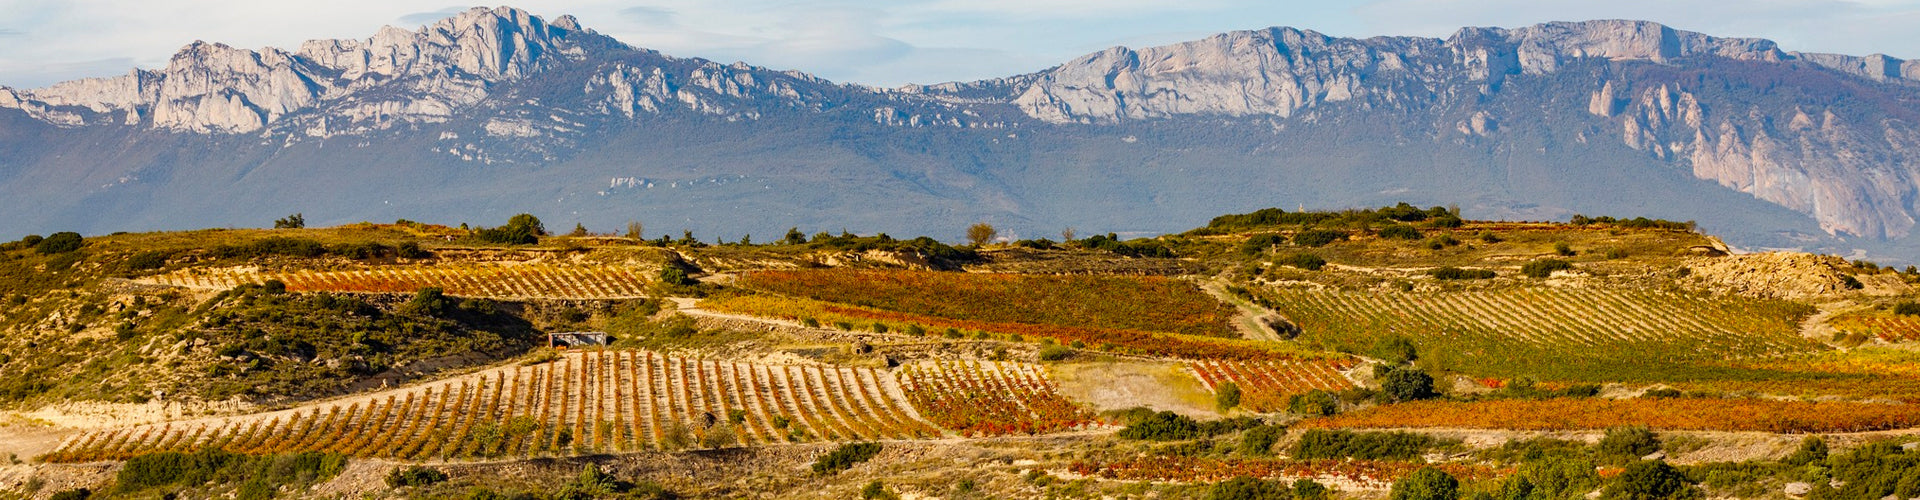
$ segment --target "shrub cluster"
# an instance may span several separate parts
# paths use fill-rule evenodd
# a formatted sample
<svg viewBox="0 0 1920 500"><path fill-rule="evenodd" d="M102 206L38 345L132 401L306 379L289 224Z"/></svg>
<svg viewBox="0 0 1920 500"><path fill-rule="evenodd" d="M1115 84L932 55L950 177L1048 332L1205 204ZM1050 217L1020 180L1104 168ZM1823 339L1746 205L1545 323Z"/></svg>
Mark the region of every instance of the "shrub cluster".
<svg viewBox="0 0 1920 500"><path fill-rule="evenodd" d="M1536 260L1523 265L1522 270L1523 275L1534 278L1547 278L1557 271L1569 270L1573 268L1572 263L1565 260L1548 258Z"/></svg>
<svg viewBox="0 0 1920 500"><path fill-rule="evenodd" d="M1469 280L1490 279L1496 277L1496 272L1491 270L1481 269L1465 269L1454 267L1439 267L1429 271L1429 275L1439 280Z"/></svg>
<svg viewBox="0 0 1920 500"><path fill-rule="evenodd" d="M812 469L816 474L825 475L836 474L852 467L857 464L871 459L882 451L882 445L875 443L854 443L844 444L820 458L813 464Z"/></svg>

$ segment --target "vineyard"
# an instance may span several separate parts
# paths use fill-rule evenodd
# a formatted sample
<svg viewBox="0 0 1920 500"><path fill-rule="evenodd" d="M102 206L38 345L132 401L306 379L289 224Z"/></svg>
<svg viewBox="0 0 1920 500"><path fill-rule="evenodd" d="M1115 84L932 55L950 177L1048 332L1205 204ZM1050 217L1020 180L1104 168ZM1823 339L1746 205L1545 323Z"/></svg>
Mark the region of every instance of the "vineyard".
<svg viewBox="0 0 1920 500"><path fill-rule="evenodd" d="M234 269L216 270L189 269L150 278L156 284L200 288L229 288L243 284L260 284L270 280L278 280L286 284L288 290L298 292L411 293L425 287L438 287L450 295L469 297L510 298L612 299L644 296L649 282L642 269L610 265L519 264L513 265L417 266L397 266L345 271L260 272Z"/></svg>
<svg viewBox="0 0 1920 500"><path fill-rule="evenodd" d="M741 276L740 285L777 294L927 316L992 323L1039 324L1222 337L1234 335L1228 323L1235 310L1211 297L1191 282L1164 277L1070 276L904 271L834 270L785 270L753 272Z"/></svg>
<svg viewBox="0 0 1920 500"><path fill-rule="evenodd" d="M1316 389L1330 391L1352 388L1357 385L1340 373L1353 367L1356 362L1350 359L1332 359L1304 360L1284 358L1264 361L1195 361L1188 364L1209 391L1217 391L1220 384L1231 381L1243 391L1240 406L1265 413L1286 410L1289 397Z"/></svg>
<svg viewBox="0 0 1920 500"><path fill-rule="evenodd" d="M83 462L120 459L151 452L218 448L237 453L256 454L316 451L359 457L407 460L496 458L795 442L932 438L943 434L916 415L889 374L872 369L800 365L763 365L668 357L644 351L595 351L569 355L551 363L498 369L430 385L275 414L194 422L179 422L92 432L71 438L45 460L51 462Z"/></svg>
<svg viewBox="0 0 1920 500"><path fill-rule="evenodd" d="M1075 461L1068 469L1075 474L1112 480L1141 481L1217 482L1240 476L1268 479L1315 479L1356 483L1376 488L1382 488L1422 467L1437 467L1462 480L1485 479L1497 477L1501 471L1486 467L1452 463L1427 464L1422 462L1331 459L1307 460L1242 458L1209 458L1154 456L1104 461Z"/></svg>
<svg viewBox="0 0 1920 500"><path fill-rule="evenodd" d="M1879 338L1888 342L1920 341L1920 317L1900 315L1862 314L1845 314L1830 320L1830 324L1839 332Z"/></svg>
<svg viewBox="0 0 1920 500"><path fill-rule="evenodd" d="M1541 400L1499 400L1472 402L1424 401L1373 407L1328 418L1303 421L1297 426L1327 428L1458 428L1528 430L1595 430L1627 425L1640 425L1663 430L1751 431L1781 433L1820 433L1881 431L1920 427L1920 415L1905 405L1839 402L1814 402L1747 399L1627 399L1566 398Z"/></svg>
<svg viewBox="0 0 1920 500"><path fill-rule="evenodd" d="M1035 434L1078 429L1101 423L1090 409L1073 402L1056 392L1054 384L1036 364L966 361L928 361L901 368L900 382L908 398L920 414L944 427L971 436L991 436L1015 434Z"/></svg>
<svg viewBox="0 0 1920 500"><path fill-rule="evenodd" d="M810 319L825 324L840 322L862 327L875 323L883 324L893 331L905 330L910 325L930 329L954 329L960 331L990 332L1011 338L1015 335L1030 341L1049 339L1065 344L1077 341L1091 347L1122 353L1170 358L1258 360L1280 357L1318 357L1326 354L1306 350L1296 344L1263 342L1132 330L1101 329L1046 324L1002 323L954 319L837 304L808 299L759 295L714 297L704 299L698 304L704 309L737 314L798 320Z"/></svg>
<svg viewBox="0 0 1920 500"><path fill-rule="evenodd" d="M1289 317L1304 330L1301 339L1339 350L1365 352L1382 339L1403 336L1417 345L1423 362L1445 369L1492 377L1530 377L1559 380L1596 381L1680 380L1696 378L1701 365L1819 350L1822 346L1799 336L1799 321L1813 312L1810 306L1783 301L1707 297L1666 291L1524 288L1451 292L1353 292L1279 287L1260 292L1259 300Z"/></svg>

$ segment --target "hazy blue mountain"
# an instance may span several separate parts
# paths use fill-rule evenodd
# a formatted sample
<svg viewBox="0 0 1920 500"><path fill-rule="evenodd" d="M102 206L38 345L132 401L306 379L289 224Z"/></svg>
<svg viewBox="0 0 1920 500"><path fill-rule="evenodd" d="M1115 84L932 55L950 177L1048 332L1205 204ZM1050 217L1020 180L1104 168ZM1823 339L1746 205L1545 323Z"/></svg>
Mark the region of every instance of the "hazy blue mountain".
<svg viewBox="0 0 1920 500"><path fill-rule="evenodd" d="M991 221L1022 237L1057 237L1061 229L1143 235L1194 228L1216 214L1268 207L1343 208L1391 203L1458 204L1471 218L1562 219L1576 212L1691 220L1745 248L1796 248L1919 261L1920 64L1889 58L1787 52L1764 40L1716 38L1635 20L1555 23L1509 30L1469 27L1446 39L1399 37L1343 39L1287 28L1234 32L1162 48L1102 50L1041 72L993 80L890 89L838 84L797 72L674 57L622 44L564 16L549 22L521 10L476 9L416 30L386 28L366 39L310 41L295 50L246 50L199 42L182 49L165 68L31 89L0 89L0 212L0 234L260 226L297 211L316 224L404 219L496 225L515 212L533 212L553 226L612 230L642 220L653 234L772 238L789 228L957 238L972 221Z"/></svg>

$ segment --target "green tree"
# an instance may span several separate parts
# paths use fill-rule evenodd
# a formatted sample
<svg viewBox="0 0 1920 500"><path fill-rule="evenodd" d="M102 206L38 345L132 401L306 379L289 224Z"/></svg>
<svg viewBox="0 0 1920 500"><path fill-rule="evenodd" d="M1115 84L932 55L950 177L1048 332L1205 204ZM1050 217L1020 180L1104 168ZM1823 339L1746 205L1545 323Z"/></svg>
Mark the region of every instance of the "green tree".
<svg viewBox="0 0 1920 500"><path fill-rule="evenodd" d="M1390 500L1457 500L1459 496L1459 481L1444 471L1431 467L1424 467L1393 483L1390 494Z"/></svg>
<svg viewBox="0 0 1920 500"><path fill-rule="evenodd" d="M40 254L53 254L70 252L78 250L84 245L84 240L81 235L75 232L59 232L51 235L33 245Z"/></svg>
<svg viewBox="0 0 1920 500"><path fill-rule="evenodd" d="M1382 391L1397 402L1403 402L1430 398L1435 396L1432 377L1420 369L1410 366L1399 366L1388 371L1381 382Z"/></svg>
<svg viewBox="0 0 1920 500"><path fill-rule="evenodd" d="M507 223L507 227L512 228L522 228L530 230L536 236L546 236L547 232L542 222L536 217L530 214L522 213L511 217Z"/></svg>
<svg viewBox="0 0 1920 500"><path fill-rule="evenodd" d="M589 233L582 223L576 223L576 226L573 230L569 232L568 236L573 237L581 237L588 236Z"/></svg>
<svg viewBox="0 0 1920 500"><path fill-rule="evenodd" d="M807 239L805 235L796 228L798 227L793 227L786 233L781 242L782 243L788 245L801 245L807 243Z"/></svg>
<svg viewBox="0 0 1920 500"><path fill-rule="evenodd" d="M296 213L286 217L275 220L273 229L299 229L304 228L306 224L302 213Z"/></svg>
<svg viewBox="0 0 1920 500"><path fill-rule="evenodd" d="M998 234L998 229L989 223L981 222L969 226L966 232L967 239L976 247L984 245L994 240Z"/></svg>

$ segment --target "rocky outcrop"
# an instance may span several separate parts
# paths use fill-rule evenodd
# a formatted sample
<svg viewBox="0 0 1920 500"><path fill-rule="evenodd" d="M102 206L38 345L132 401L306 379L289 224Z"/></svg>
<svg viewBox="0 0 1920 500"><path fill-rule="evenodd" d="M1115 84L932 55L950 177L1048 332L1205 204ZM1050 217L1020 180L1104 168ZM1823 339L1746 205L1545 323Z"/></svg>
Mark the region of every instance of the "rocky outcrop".
<svg viewBox="0 0 1920 500"><path fill-rule="evenodd" d="M293 53L271 48L256 51L197 41L177 52L164 69L138 70L122 77L75 80L40 89L10 92L0 106L19 108L48 121L69 126L103 123L143 124L162 129L206 133L244 133L260 131L296 113L339 103L338 118L351 122L451 116L453 109L485 98L487 82L526 77L536 72L556 53L578 57L580 52L567 53L567 38L581 30L570 17L549 24L523 11L506 7L495 9L476 8L412 32L388 26L369 39L310 41ZM370 99L371 90L397 87L403 91L391 98Z"/></svg>
<svg viewBox="0 0 1920 500"><path fill-rule="evenodd" d="M1828 234L1894 240L1912 233L1916 215L1910 201L1920 196L1920 138L1913 121L1920 113L1911 96L1920 90L1920 64L1879 55L1862 57L1785 52L1768 40L1713 37L1637 20L1545 24L1516 29L1466 28L1447 39L1402 38L1342 39L1286 28L1228 33L1197 41L1143 49L1112 48L1036 74L1012 101L1026 115L1046 122L1099 124L1187 116L1264 116L1291 118L1313 109L1336 107L1353 114L1385 108L1421 114L1466 108L1434 125L1467 136L1488 136L1503 117L1473 107L1474 95L1496 93L1510 76L1550 76L1577 61L1642 62L1681 67L1704 67L1716 60L1768 64L1782 72L1798 71L1794 64L1810 65L1835 73L1888 84L1907 97L1892 103L1906 109L1873 117L1825 106L1782 121L1767 114L1772 103L1723 99L1703 104L1694 91L1675 85L1601 79L1587 100L1589 114L1613 121L1621 143L1690 170L1696 176L1812 216Z"/></svg>

